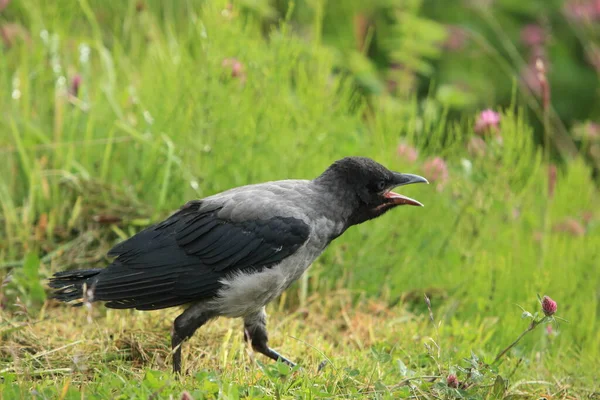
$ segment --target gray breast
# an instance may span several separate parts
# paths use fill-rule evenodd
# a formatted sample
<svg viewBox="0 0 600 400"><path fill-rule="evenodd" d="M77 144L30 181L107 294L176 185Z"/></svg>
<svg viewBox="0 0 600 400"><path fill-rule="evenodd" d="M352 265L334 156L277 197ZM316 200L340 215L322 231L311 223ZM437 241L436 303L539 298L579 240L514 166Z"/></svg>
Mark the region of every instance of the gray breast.
<svg viewBox="0 0 600 400"><path fill-rule="evenodd" d="M230 190L204 200L207 207L216 202L221 208L220 217L233 221L240 221L256 219L268 219L274 216L300 219L310 226L310 233L306 242L294 253L277 264L258 272L236 272L221 281L223 285L217 297L208 304L217 314L232 317L241 317L258 312L267 304L278 296L302 275L327 246L331 240L341 234L345 225L339 221L345 221L344 210L328 192L315 185L313 181L287 180L247 186Z"/></svg>
<svg viewBox="0 0 600 400"><path fill-rule="evenodd" d="M327 246L330 237L337 236L343 227L343 225L323 217L312 222L310 235L308 241L293 254L275 266L265 269L260 272L239 272L231 275L222 281L224 286L219 290L218 297L211 302L211 307L220 315L231 317L241 317L259 312L263 307L278 296L302 275Z"/></svg>

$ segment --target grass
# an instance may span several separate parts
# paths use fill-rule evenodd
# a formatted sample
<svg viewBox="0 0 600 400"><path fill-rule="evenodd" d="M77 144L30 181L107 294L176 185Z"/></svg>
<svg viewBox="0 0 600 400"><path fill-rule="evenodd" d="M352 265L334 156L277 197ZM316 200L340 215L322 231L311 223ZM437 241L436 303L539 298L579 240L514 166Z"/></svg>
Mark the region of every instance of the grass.
<svg viewBox="0 0 600 400"><path fill-rule="evenodd" d="M271 319L272 343L297 359L304 366L302 371L292 371L285 365L271 363L251 351L242 340L241 322L233 320L219 320L203 328L184 348L184 369L189 372L179 380L170 373L170 350L166 333L170 328L170 322L177 313L173 310L153 313L131 312L124 314L114 311L102 312L96 308L89 310L90 320L85 319L87 312L68 310L51 305L43 311L45 318L14 326L12 336L19 336L10 345L11 352L20 356L4 372L3 395L7 398L25 398L34 390L41 398L53 398L59 394L65 398L100 398L164 398L187 390L196 398L322 398L387 398L426 397L427 393L450 397L460 393L445 386L445 372L464 353L460 348L465 339L477 347L489 340L488 330L497 322L491 317L476 324L441 325L438 332L425 313L414 312L407 306L390 307L386 302L362 299L356 303L352 292L339 291L309 297L307 306L288 312L284 299L272 307ZM543 363L523 367L520 360L510 360L509 365L510 393L516 396L523 395L566 394L575 381L547 381L543 379L526 379L534 373L543 376L551 373ZM554 347L554 341L547 337L539 350L550 353ZM485 394L489 388L479 388L475 393ZM326 366L321 372L317 368L325 360Z"/></svg>
<svg viewBox="0 0 600 400"><path fill-rule="evenodd" d="M362 97L349 77L333 73L344 59L332 49L294 34L285 22L265 39L260 21L221 1L147 2L140 12L134 2L13 0L0 18L20 22L31 37L2 50L0 61L0 157L7 161L0 163L0 275L9 277L0 290L0 393L3 398L168 398L189 391L194 398L427 398L484 398L529 397L580 398L598 396L597 360L600 355L598 320L600 237L597 190L586 164L578 157L560 166L553 195L549 190L547 167L532 140L532 131L520 110L518 93L512 107L503 111L501 127L502 145L488 137L485 156L474 156L465 149L472 134L472 115L459 124L446 120L447 111L431 100ZM449 165L449 182L404 190L427 205L424 209L399 209L380 219L354 228L335 241L301 281L269 308L272 345L305 367L297 372L254 355L242 344L240 321L219 320L200 330L184 349L184 366L190 373L178 381L170 372L168 334L175 311L144 313L66 308L46 299L44 279L58 270L106 265L105 252L113 245L184 203L231 187L273 179L314 177L334 160L347 155L367 155L396 170L428 174L427 160L442 156ZM516 304L537 311L536 293L551 295L559 303L559 315L571 322L533 331L490 370L476 362L484 376L479 382L473 376L472 353L487 364L528 326ZM396 148L403 141L420 149L416 163L396 155ZM449 389L444 381L449 373L476 384L465 390ZM234 77L222 61L233 56L243 64L243 74ZM68 92L77 74L82 82L76 97ZM432 298L433 323L422 295ZM320 373L315 368L326 358L332 362ZM509 381L494 387L498 375Z"/></svg>

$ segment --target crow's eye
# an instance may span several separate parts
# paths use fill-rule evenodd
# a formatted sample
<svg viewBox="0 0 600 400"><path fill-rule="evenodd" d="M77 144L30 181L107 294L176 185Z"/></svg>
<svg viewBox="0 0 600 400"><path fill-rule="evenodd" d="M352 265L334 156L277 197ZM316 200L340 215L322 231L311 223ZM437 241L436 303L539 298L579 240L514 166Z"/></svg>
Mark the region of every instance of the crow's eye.
<svg viewBox="0 0 600 400"><path fill-rule="evenodd" d="M376 188L378 192L383 191L386 187L386 181L384 180L382 180L378 182L377 181Z"/></svg>

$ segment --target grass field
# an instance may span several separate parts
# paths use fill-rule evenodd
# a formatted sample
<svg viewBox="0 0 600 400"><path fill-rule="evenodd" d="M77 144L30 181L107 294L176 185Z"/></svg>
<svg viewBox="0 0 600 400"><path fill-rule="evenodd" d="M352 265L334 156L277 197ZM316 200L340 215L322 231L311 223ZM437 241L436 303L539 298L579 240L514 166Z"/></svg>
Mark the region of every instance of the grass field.
<svg viewBox="0 0 600 400"><path fill-rule="evenodd" d="M315 40L299 37L286 22L266 36L257 18L227 7L227 1L202 2L134 2L14 0L0 18L19 22L20 28L0 52L0 278L5 278L0 291L0 399L180 398L185 390L195 399L324 398L600 398L597 376L600 356L600 198L586 163L577 157L559 165L555 180L523 113L516 89L513 107L501 110L500 143L493 133L486 137L485 152L468 151L476 115L465 115L460 123L447 120L447 111L433 100L395 99L385 95L366 100L347 76L335 73L341 54ZM241 321L220 319L203 328L184 346L184 377L171 375L169 327L178 310L145 313L108 310L97 304L89 308L70 308L47 299L45 278L62 269L106 266L108 248L194 198L199 198L236 186L275 179L315 177L333 161L347 155L368 155L392 169L432 177L432 185L409 187L403 192L425 203L425 208L402 208L351 230L335 241L302 279L269 307L271 345L304 367L294 371L254 354L243 344ZM558 304L558 316L570 321L539 325L495 363L494 359L532 323L518 306L533 313L542 313L537 295L550 295ZM399 144L415 146L420 154L416 160L398 154ZM456 374L461 384L457 389L447 384L448 374ZM435 157L444 158L448 176L445 180Z"/></svg>

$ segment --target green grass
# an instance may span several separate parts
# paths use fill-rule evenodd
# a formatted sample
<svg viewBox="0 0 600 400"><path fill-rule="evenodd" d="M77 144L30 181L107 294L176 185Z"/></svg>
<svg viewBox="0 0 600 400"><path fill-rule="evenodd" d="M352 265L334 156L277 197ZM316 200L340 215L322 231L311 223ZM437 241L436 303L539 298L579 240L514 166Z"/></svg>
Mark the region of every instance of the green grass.
<svg viewBox="0 0 600 400"><path fill-rule="evenodd" d="M465 149L472 132L472 115L457 125L446 121L446 111L434 102L377 97L368 101L357 92L351 78L333 73L341 59L334 50L294 34L285 22L265 39L259 21L235 8L227 14L225 1L148 2L140 13L132 2L14 0L0 18L21 22L31 39L0 51L0 276L11 276L0 292L0 393L2 398L111 398L169 398L187 390L196 398L353 398L452 397L489 398L551 395L557 398L598 396L600 260L599 195L584 161L575 158L560 167L554 195L549 196L547 167L532 141L533 135L517 104L502 113L502 146L490 138L485 156L473 157ZM304 278L269 308L272 345L305 367L294 372L252 354L242 342L240 321L219 320L200 330L184 349L184 366L190 373L179 381L170 374L169 333L174 311L148 313L71 309L46 300L44 279L58 270L106 265L105 252L114 244L188 201L240 185L275 179L314 177L333 161L347 155L367 155L396 170L425 174L423 166L428 157L443 156L449 164L449 182L439 191L437 185L406 188L405 193L425 203L424 209L403 208L351 230L334 242ZM524 338L480 383L464 391L449 390L444 383L449 371L467 379L458 367L473 353L488 363L528 326L516 304L536 312L538 293L551 295L559 304L559 315L571 321L554 326L551 335L542 327ZM405 141L419 148L419 159L413 164L395 154L398 143ZM243 62L245 78L232 77L221 61L232 56ZM83 78L78 97L69 96L68 90L76 73ZM509 380L508 391L492 391L497 374ZM579 222L585 233L576 235L564 226L569 217ZM422 296L425 292L432 298L434 324ZM326 358L333 363L320 373L315 367ZM116 216L117 223L101 222Z"/></svg>

